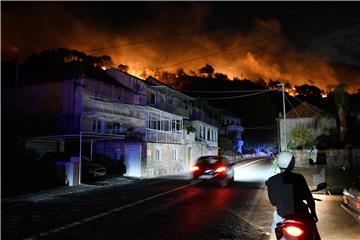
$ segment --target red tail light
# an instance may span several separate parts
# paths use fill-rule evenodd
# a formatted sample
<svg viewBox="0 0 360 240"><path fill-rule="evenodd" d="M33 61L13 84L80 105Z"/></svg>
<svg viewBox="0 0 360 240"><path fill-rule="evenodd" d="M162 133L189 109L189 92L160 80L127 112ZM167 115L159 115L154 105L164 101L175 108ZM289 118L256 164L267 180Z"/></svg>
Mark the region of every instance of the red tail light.
<svg viewBox="0 0 360 240"><path fill-rule="evenodd" d="M289 236L293 237L297 237L301 236L304 232L303 230L298 227L294 226L288 226L284 228L284 230Z"/></svg>
<svg viewBox="0 0 360 240"><path fill-rule="evenodd" d="M198 171L199 169L199 167L198 166L194 166L191 168L191 171L195 172L193 171Z"/></svg>
<svg viewBox="0 0 360 240"><path fill-rule="evenodd" d="M226 171L226 167L225 166L221 166L219 167L214 171L217 173L221 173Z"/></svg>

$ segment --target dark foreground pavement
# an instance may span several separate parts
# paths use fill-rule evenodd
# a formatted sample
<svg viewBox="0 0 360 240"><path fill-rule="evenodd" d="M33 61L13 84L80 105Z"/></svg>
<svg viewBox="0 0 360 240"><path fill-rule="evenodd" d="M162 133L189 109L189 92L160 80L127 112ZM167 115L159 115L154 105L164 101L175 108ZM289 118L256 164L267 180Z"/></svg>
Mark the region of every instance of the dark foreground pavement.
<svg viewBox="0 0 360 240"><path fill-rule="evenodd" d="M222 189L209 184L189 185L186 177L176 177L145 180L121 177L103 180L93 185L84 185L73 187L64 187L2 199L2 239L156 239L250 239L259 240L268 239L273 208L268 201L266 188L262 180L255 181L252 175L260 175L254 169L261 169L265 171L269 164L260 161L259 166L251 165L238 171L242 175L246 175L241 171L246 171L249 182L239 178L236 183L229 188ZM317 202L317 210L319 218L318 226L322 239L338 239L351 240L360 239L360 224L341 207L342 196L334 196L316 195L324 201Z"/></svg>

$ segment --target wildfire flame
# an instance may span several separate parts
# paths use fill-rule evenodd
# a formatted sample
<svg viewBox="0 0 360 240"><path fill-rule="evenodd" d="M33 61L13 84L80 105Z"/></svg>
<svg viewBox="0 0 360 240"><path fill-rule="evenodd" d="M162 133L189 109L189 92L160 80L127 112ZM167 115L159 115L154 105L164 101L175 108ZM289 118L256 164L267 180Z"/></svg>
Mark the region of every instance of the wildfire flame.
<svg viewBox="0 0 360 240"><path fill-rule="evenodd" d="M196 72L206 64L212 65L216 72L225 74L231 79L248 79L256 81L260 79L267 81L272 80L278 80L293 86L305 84L315 85L324 90L328 90L330 85L336 85L340 82L339 77L332 67L324 60L311 54L298 51L283 35L279 20L254 20L253 31L243 32L239 30L231 31L221 31L212 35L208 33L200 33L158 41L152 41L133 45L129 43L140 42L148 37L153 38L179 32L190 32L203 27L210 10L200 4L195 5L196 11L188 11L183 19L192 19L191 25L185 24L187 21L175 24L171 22L174 16L169 17L170 12L155 15L155 19L149 19L132 30L127 28L118 32L113 29L106 29L92 24L91 26L71 15L63 8L56 5L46 7L47 15L43 14L34 15L34 12L40 12L44 10L41 5L35 6L28 11L15 13L4 12L4 20L2 46L2 54L6 53L10 55L30 53L36 52L40 49L52 49L60 47L79 50L95 56L110 55L115 67L121 64L129 66L129 73L140 78L155 76L161 71L170 71L174 73L181 67L187 73ZM360 77L346 76L345 81L352 81L349 90L356 91L360 88ZM257 41L274 35L278 37L261 41ZM108 46L127 45L124 47L110 47ZM54 31L54 26L58 26L59 31ZM213 53L220 53L215 55L204 57ZM290 90L288 94L295 94ZM99 51L92 50L103 48ZM230 51L225 49L235 49Z"/></svg>

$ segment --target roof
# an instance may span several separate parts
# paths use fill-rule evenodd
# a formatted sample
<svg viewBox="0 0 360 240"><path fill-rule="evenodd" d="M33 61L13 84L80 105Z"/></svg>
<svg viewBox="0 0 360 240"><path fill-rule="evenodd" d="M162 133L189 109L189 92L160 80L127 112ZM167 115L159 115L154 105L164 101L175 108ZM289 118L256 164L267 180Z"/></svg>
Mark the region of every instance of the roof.
<svg viewBox="0 0 360 240"><path fill-rule="evenodd" d="M289 118L311 118L316 116L322 113L323 111L323 110L317 107L306 102L303 102L296 107L286 113L286 117Z"/></svg>
<svg viewBox="0 0 360 240"><path fill-rule="evenodd" d="M146 82L149 88L152 88L157 90L160 92L170 92L175 95L179 97L194 101L196 100L192 97L185 94L181 92L169 85L158 80L153 77L148 77L146 80Z"/></svg>

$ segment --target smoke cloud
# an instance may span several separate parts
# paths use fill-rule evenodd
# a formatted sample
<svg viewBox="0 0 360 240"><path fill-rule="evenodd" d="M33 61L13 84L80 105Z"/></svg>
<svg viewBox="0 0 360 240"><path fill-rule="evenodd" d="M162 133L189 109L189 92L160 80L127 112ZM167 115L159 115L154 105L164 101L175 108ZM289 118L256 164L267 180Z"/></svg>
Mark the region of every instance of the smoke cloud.
<svg viewBox="0 0 360 240"><path fill-rule="evenodd" d="M82 12L80 6L77 12L69 11L67 6L60 4L41 3L35 4L23 4L15 3L5 5L2 9L2 58L23 58L34 52L61 47L80 50L92 55L108 55L112 57L115 67L121 64L129 65L129 73L139 76L152 75L156 70L175 71L179 68L183 68L187 73L191 70L196 72L206 64L212 65L216 71L226 74L231 78L258 80L278 80L295 85L309 84L318 86L324 90L328 90L334 85L338 84L340 80L349 83L349 91L357 91L360 87L359 81L354 81L354 77L341 77L325 59L297 49L286 37L282 29L281 23L275 19L266 20L254 19L250 30L225 28L215 30L206 28L212 17L212 9L201 4L191 4L191 9L185 9L176 5L168 7L166 11L155 4L149 6L149 11L155 13L144 16L140 16L138 21L128 21L122 17L120 22L113 22L109 25L106 21L106 13L93 15ZM181 36L165 38L161 40L144 42L140 44L130 44L149 39L155 39L165 36L178 35L183 33L188 33ZM92 51L96 49L128 44L128 46ZM218 53L208 57L204 57L194 61L187 60L213 54ZM119 9L119 15L127 9ZM175 65L180 62L185 63Z"/></svg>

